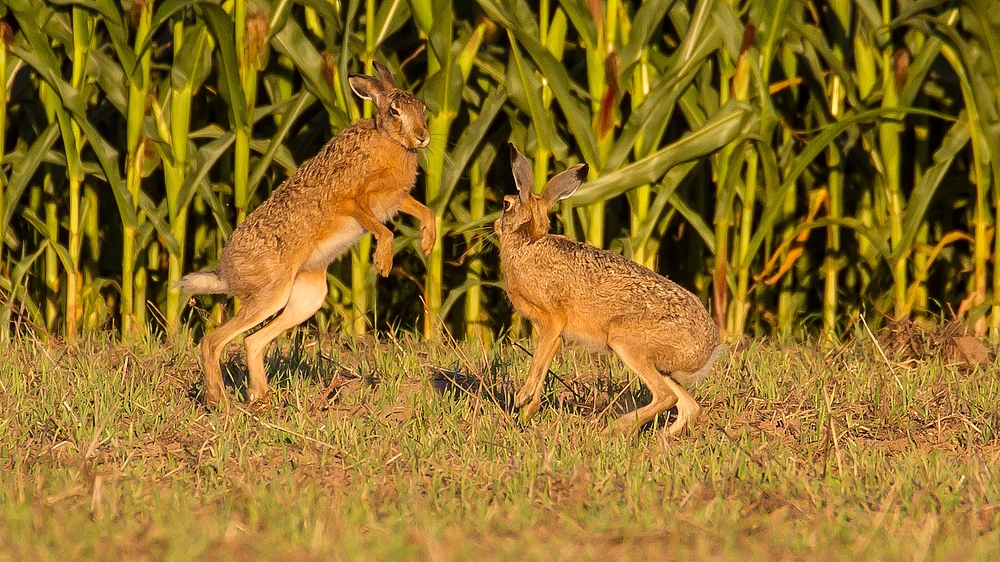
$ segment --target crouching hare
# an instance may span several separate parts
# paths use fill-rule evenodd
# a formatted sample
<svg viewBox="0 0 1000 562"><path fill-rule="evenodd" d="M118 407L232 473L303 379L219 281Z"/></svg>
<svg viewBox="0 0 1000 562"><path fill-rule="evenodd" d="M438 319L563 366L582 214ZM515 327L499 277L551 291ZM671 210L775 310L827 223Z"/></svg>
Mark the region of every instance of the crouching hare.
<svg viewBox="0 0 1000 562"><path fill-rule="evenodd" d="M265 346L282 332L311 318L322 305L327 294L326 270L329 264L356 243L366 230L375 235L374 265L382 276L388 275L392 265L392 232L383 224L400 211L415 216L420 220L420 250L429 255L435 240L435 213L409 195L417 176L417 150L427 146L430 139L424 115L426 104L408 92L398 89L387 67L375 62L379 78L352 73L348 80L356 95L373 102L378 111L374 119L356 121L325 144L315 157L303 165L288 179L231 234L216 270L189 274L178 283L184 294L226 293L240 298L241 308L235 316L202 340L205 404L214 405L226 397L220 366L220 353L233 338L281 311L279 316L245 339L249 379L247 397L250 401L261 398L269 391L262 358Z"/></svg>
<svg viewBox="0 0 1000 562"><path fill-rule="evenodd" d="M549 233L548 212L554 203L571 195L585 179L587 166L580 163L551 178L541 195L534 194L533 169L527 158L511 145L512 169L519 196L505 196L502 213L493 226L499 240L505 290L515 309L538 326L538 341L525 384L515 395L515 406L521 408L522 419L530 418L539 408L544 379L563 337L593 347L613 350L628 368L635 372L652 393L652 402L618 418L614 423L620 430L637 429L676 404L678 416L666 432L677 436L694 422L702 409L681 386L706 376L722 349L717 328L696 296L664 277L622 256Z"/></svg>

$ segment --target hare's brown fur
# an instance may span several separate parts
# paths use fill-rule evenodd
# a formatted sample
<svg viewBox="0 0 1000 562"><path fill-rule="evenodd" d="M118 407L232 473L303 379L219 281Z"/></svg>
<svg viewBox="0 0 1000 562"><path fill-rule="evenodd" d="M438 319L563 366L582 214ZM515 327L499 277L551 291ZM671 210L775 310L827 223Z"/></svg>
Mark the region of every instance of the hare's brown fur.
<svg viewBox="0 0 1000 562"><path fill-rule="evenodd" d="M263 365L263 348L280 333L310 318L320 308L327 294L326 270L329 264L356 243L367 229L376 237L374 265L384 277L391 269L393 233L383 224L400 211L417 217L420 221L422 251L429 254L435 239L434 213L409 195L417 176L417 150L427 145L429 137L424 116L425 104L408 92L397 89L389 71L376 62L380 78L352 74L349 81L357 94L374 102L379 112L375 119L357 121L343 130L278 188L230 235L216 270L185 275L179 285L186 294L227 293L240 298L241 310L230 320L204 338L202 348L206 403L215 404L225 396L219 361L223 347L236 336L281 311L280 315L245 340L249 373L248 400L259 399L269 391Z"/></svg>
<svg viewBox="0 0 1000 562"><path fill-rule="evenodd" d="M619 418L615 424L622 428L639 427L676 404L679 415L668 431L677 435L696 419L701 409L679 383L690 383L707 374L722 348L719 344L719 332L702 303L693 294L668 279L620 255L548 233L548 211L554 202L571 194L585 178L586 166L577 165L551 179L542 195L534 195L531 167L526 158L512 147L512 167L520 196L505 198L504 211L495 223L506 292L515 309L538 325L538 343L525 384L516 395L515 402L526 419L538 410L545 375L563 337L592 347L613 350L651 390L653 402Z"/></svg>

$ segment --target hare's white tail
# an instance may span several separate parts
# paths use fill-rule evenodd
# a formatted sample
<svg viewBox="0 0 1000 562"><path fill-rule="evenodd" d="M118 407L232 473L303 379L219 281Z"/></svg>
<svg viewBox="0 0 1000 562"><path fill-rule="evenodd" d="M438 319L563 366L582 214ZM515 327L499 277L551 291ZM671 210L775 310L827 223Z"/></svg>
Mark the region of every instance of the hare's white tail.
<svg viewBox="0 0 1000 562"><path fill-rule="evenodd" d="M725 344L718 344L713 349L709 357L704 366L685 379L693 383L700 380L709 374L715 362L719 357L729 346Z"/></svg>
<svg viewBox="0 0 1000 562"><path fill-rule="evenodd" d="M202 294L216 294L229 292L229 286L227 282L219 276L216 271L191 273L183 277L176 285L184 293L189 295Z"/></svg>

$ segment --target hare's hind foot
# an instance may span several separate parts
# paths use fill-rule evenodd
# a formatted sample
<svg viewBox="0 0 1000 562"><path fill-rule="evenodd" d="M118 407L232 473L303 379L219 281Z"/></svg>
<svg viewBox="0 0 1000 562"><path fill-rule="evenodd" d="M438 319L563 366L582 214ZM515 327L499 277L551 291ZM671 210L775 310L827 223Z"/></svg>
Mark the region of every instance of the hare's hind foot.
<svg viewBox="0 0 1000 562"><path fill-rule="evenodd" d="M518 407L518 416L521 423L526 423L540 410L540 400L536 399L532 400L530 395L528 403L521 403L522 401L516 397L515 402L515 406Z"/></svg>
<svg viewBox="0 0 1000 562"><path fill-rule="evenodd" d="M254 386L253 382L247 390L247 402L250 403L264 399L269 393L269 387L266 382L261 385Z"/></svg>
<svg viewBox="0 0 1000 562"><path fill-rule="evenodd" d="M664 377L665 381L676 397L677 415L676 419L666 431L669 436L678 436L691 428L700 415L702 409L684 389L670 377Z"/></svg>
<svg viewBox="0 0 1000 562"><path fill-rule="evenodd" d="M201 395L201 401L204 406L210 409L218 409L221 404L223 410L228 409L228 401L224 389L220 390L215 388L214 385L210 385L206 382Z"/></svg>
<svg viewBox="0 0 1000 562"><path fill-rule="evenodd" d="M211 344L210 337L206 337L203 343L203 356L202 360L203 368L203 385L198 399L207 409L217 409L221 405L223 410L228 410L228 401L218 356Z"/></svg>
<svg viewBox="0 0 1000 562"><path fill-rule="evenodd" d="M210 368L206 368L203 378L203 385L199 393L193 398L201 403L201 405L210 410L217 410L228 411L229 407L229 402L226 393L221 373L221 369L218 373L212 373Z"/></svg>

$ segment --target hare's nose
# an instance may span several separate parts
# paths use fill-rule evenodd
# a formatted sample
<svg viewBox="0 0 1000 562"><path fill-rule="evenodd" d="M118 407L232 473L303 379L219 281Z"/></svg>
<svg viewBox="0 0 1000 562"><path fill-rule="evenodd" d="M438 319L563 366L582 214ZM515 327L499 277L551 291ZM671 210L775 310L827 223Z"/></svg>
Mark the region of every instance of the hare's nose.
<svg viewBox="0 0 1000 562"><path fill-rule="evenodd" d="M415 135L415 140L417 141L419 148L424 148L428 145L430 140L429 135L427 131L423 131Z"/></svg>

